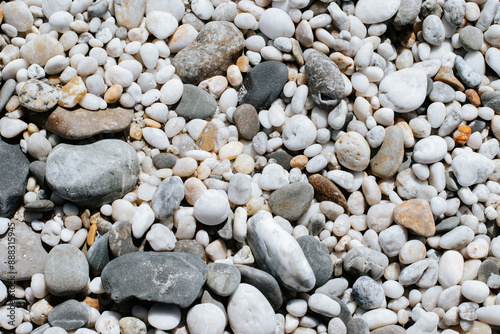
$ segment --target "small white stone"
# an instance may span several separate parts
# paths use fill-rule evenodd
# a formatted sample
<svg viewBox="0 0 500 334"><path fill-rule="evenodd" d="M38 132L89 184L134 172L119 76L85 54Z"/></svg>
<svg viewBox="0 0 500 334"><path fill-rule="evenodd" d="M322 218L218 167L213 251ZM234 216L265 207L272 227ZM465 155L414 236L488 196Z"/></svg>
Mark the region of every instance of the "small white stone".
<svg viewBox="0 0 500 334"><path fill-rule="evenodd" d="M140 239L153 223L155 219L155 216L153 211L148 203L142 203L139 207L135 208L135 211L133 215L132 222L132 231L134 237ZM115 211L113 208L113 212Z"/></svg>
<svg viewBox="0 0 500 334"><path fill-rule="evenodd" d="M171 79L164 84L160 90L161 94L160 101L167 105L172 105L178 102L182 95L183 91L183 84L181 80L177 79Z"/></svg>
<svg viewBox="0 0 500 334"><path fill-rule="evenodd" d="M488 296L490 292L490 290L486 283L476 280L467 280L462 283L462 293L464 297L471 301L475 303L483 303Z"/></svg>
<svg viewBox="0 0 500 334"><path fill-rule="evenodd" d="M494 171L494 162L481 154L472 152L463 152L453 158L451 165L458 182L462 186L470 186L477 183L483 183Z"/></svg>
<svg viewBox="0 0 500 334"><path fill-rule="evenodd" d="M388 75L380 82L379 89L379 99L382 106L393 109L395 111L402 113L414 110L421 106L426 97L427 91L427 75L421 70L413 68L406 68L408 69L399 70ZM407 92L412 91L411 97Z"/></svg>
<svg viewBox="0 0 500 334"><path fill-rule="evenodd" d="M171 230L166 226L162 224L153 224L149 232L147 233L146 238L152 248L156 251L170 251L174 249L175 245L177 239Z"/></svg>
<svg viewBox="0 0 500 334"><path fill-rule="evenodd" d="M270 164L263 168L262 174L259 180L259 186L264 190L274 190L279 188L285 185L289 184L288 172L279 164Z"/></svg>
<svg viewBox="0 0 500 334"><path fill-rule="evenodd" d="M50 246L55 246L60 243L59 242L61 237L61 225L57 222L53 220L50 220L46 222L44 227L41 233L41 240L45 243Z"/></svg>
<svg viewBox="0 0 500 334"><path fill-rule="evenodd" d="M439 281L441 285L445 288L459 283L462 277L463 273L464 265L464 261L463 257L460 253L456 251L451 250L445 252L440 259L439 264Z"/></svg>
<svg viewBox="0 0 500 334"><path fill-rule="evenodd" d="M225 192L212 189L206 191L199 197L194 206L194 215L197 220L206 225L213 226L222 223L226 219L229 214L230 210L229 202L227 196Z"/></svg>
<svg viewBox="0 0 500 334"><path fill-rule="evenodd" d="M500 305L491 305L486 307L482 307L476 310L476 313L479 321L495 326L500 326L500 319L498 315L500 311Z"/></svg>
<svg viewBox="0 0 500 334"><path fill-rule="evenodd" d="M196 305L190 309L187 315L186 319L187 325L191 334L222 333L226 325L226 320L224 312L220 308L214 304L210 303L204 303Z"/></svg>
<svg viewBox="0 0 500 334"><path fill-rule="evenodd" d="M47 287L45 283L44 275L42 274L35 274L32 276L31 283L31 290L33 294L33 296L39 299L44 298L47 294L48 296L48 291ZM1 298L0 298L1 301L3 299Z"/></svg>
<svg viewBox="0 0 500 334"><path fill-rule="evenodd" d="M341 310L340 306L337 302L326 295L319 293L315 293L309 297L308 303L309 307L312 311L328 317L335 317L339 315Z"/></svg>
<svg viewBox="0 0 500 334"><path fill-rule="evenodd" d="M28 128L28 124L19 119L13 119L8 117L4 117L0 119L0 135L5 138L12 138L16 136Z"/></svg>
<svg viewBox="0 0 500 334"><path fill-rule="evenodd" d="M165 150L170 144L169 140L165 132L160 129L148 127L147 127L143 129L142 130L143 136L147 143L156 148L160 150Z"/></svg>
<svg viewBox="0 0 500 334"><path fill-rule="evenodd" d="M146 18L146 26L149 32L159 39L165 39L171 36L178 27L178 23L176 18L171 14L165 11L152 11L147 13Z"/></svg>
<svg viewBox="0 0 500 334"><path fill-rule="evenodd" d="M286 120L283 129L282 138L283 136L283 142L286 147L291 150L300 150L305 148L313 144L316 138L316 127L312 121L307 117L303 115L296 115L291 118Z"/></svg>
<svg viewBox="0 0 500 334"><path fill-rule="evenodd" d="M280 9L276 8L269 8L262 14L259 20L259 28L261 32L271 39L274 39L278 37L292 37L295 31L295 27L291 19L287 13Z"/></svg>
<svg viewBox="0 0 500 334"><path fill-rule="evenodd" d="M381 308L379 309L371 310L367 312L362 315L362 319L366 321L370 330L390 325L396 324L398 320L396 313L390 310Z"/></svg>
<svg viewBox="0 0 500 334"><path fill-rule="evenodd" d="M392 280L388 280L382 284L382 286L384 290L385 295L389 298L395 299L399 298L403 295L404 291L404 287L397 281Z"/></svg>
<svg viewBox="0 0 500 334"><path fill-rule="evenodd" d="M155 68L158 62L159 56L159 52L155 45L151 43L146 43L141 46L141 47L139 52L144 65L147 69L151 69Z"/></svg>
<svg viewBox="0 0 500 334"><path fill-rule="evenodd" d="M178 306L171 304L155 303L151 308L148 313L148 317L147 319L150 325L157 329L162 330L169 330L174 328L180 323L181 317L181 311Z"/></svg>
<svg viewBox="0 0 500 334"><path fill-rule="evenodd" d="M97 294L101 294L105 293L105 290L102 284L101 277L96 277L90 282L89 287L89 289L92 293Z"/></svg>
<svg viewBox="0 0 500 334"><path fill-rule="evenodd" d="M110 311L104 311L100 316L95 323L95 329L98 333L103 334L120 334L119 320L121 316L118 312Z"/></svg>

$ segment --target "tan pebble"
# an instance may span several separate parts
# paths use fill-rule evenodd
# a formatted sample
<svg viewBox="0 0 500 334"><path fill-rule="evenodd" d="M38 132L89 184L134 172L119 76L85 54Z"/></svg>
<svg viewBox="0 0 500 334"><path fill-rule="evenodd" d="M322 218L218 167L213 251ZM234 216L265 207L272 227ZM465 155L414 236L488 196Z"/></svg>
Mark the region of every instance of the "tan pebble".
<svg viewBox="0 0 500 334"><path fill-rule="evenodd" d="M207 151L211 151L214 149L217 142L217 136L218 128L216 124L212 122L208 122L203 129L201 133L196 141L196 143L201 150Z"/></svg>
<svg viewBox="0 0 500 334"><path fill-rule="evenodd" d="M183 24L178 27L174 32L172 36L168 40L167 44L171 52L172 53L176 53L183 49L194 41L198 33L192 25L188 24Z"/></svg>
<svg viewBox="0 0 500 334"><path fill-rule="evenodd" d="M349 75L354 73L354 61L351 57L346 56L339 52L335 52L330 55L330 59L335 62L335 63L343 73Z"/></svg>
<svg viewBox="0 0 500 334"><path fill-rule="evenodd" d="M286 53L284 53L283 56L283 61L288 62L292 62L296 59L293 56L293 55Z"/></svg>
<svg viewBox="0 0 500 334"><path fill-rule="evenodd" d="M19 99L17 95L15 95L10 98L5 107L6 112L10 112L14 111L19 108L20 104Z"/></svg>
<svg viewBox="0 0 500 334"><path fill-rule="evenodd" d="M97 226L96 224L92 224L88 232L87 236L86 241L88 245L88 246L92 246L95 240L97 228Z"/></svg>
<svg viewBox="0 0 500 334"><path fill-rule="evenodd" d="M206 255L213 261L226 259L227 255L227 248L224 241L221 239L217 239L206 246L205 251Z"/></svg>
<svg viewBox="0 0 500 334"><path fill-rule="evenodd" d="M2 24L3 20L3 11L0 7L0 24Z"/></svg>
<svg viewBox="0 0 500 334"><path fill-rule="evenodd" d="M303 85L307 84L307 78L305 74L306 73L298 73L297 78L297 85Z"/></svg>
<svg viewBox="0 0 500 334"><path fill-rule="evenodd" d="M139 124L135 123L131 124L129 132L130 137L136 140L140 140L142 137L142 130Z"/></svg>
<svg viewBox="0 0 500 334"><path fill-rule="evenodd" d="M187 177L193 175L196 170L198 166L197 161L194 159L190 157L186 157L178 160L172 169L173 173L173 175L183 177Z"/></svg>
<svg viewBox="0 0 500 334"><path fill-rule="evenodd" d="M233 166L237 173L249 174L254 170L255 164L254 159L250 156L246 154L240 154L236 159Z"/></svg>
<svg viewBox="0 0 500 334"><path fill-rule="evenodd" d="M298 71L297 67L293 64L287 64L288 72L288 81L296 81L297 79Z"/></svg>
<svg viewBox="0 0 500 334"><path fill-rule="evenodd" d="M231 160L236 159L237 156L242 153L243 147L243 143L242 143L238 141L235 141L228 143L222 147L219 151L219 158L220 160L224 160L226 159Z"/></svg>
<svg viewBox="0 0 500 334"><path fill-rule="evenodd" d="M82 301L91 307L96 309L99 310L99 300L88 296Z"/></svg>
<svg viewBox="0 0 500 334"><path fill-rule="evenodd" d="M197 169L197 178L201 180L205 180L206 179L210 176L211 170L207 165L200 165Z"/></svg>
<svg viewBox="0 0 500 334"><path fill-rule="evenodd" d="M145 125L150 127L159 129L161 128L161 124L158 122L152 119L147 118L143 120Z"/></svg>
<svg viewBox="0 0 500 334"><path fill-rule="evenodd" d="M331 52L330 51L329 47L325 44L321 42L317 41L315 41L312 46L313 48L314 49L326 55L327 55Z"/></svg>
<svg viewBox="0 0 500 334"><path fill-rule="evenodd" d="M29 134L31 135L31 134L39 132L39 130L37 126L33 123L29 123L28 128L28 130L27 128Z"/></svg>
<svg viewBox="0 0 500 334"><path fill-rule="evenodd" d="M461 125L453 134L453 139L459 144L463 145L469 140L471 133L471 128L467 125Z"/></svg>
<svg viewBox="0 0 500 334"><path fill-rule="evenodd" d="M40 300L39 300L31 306L30 313L29 313L31 322L35 323L35 324L40 326L46 323L48 319L48 315L53 308L53 307L45 298Z"/></svg>
<svg viewBox="0 0 500 334"><path fill-rule="evenodd" d="M164 179L172 176L173 174L172 170L169 168L162 168L164 169L160 169L155 172L155 177L156 175L159 179L160 178Z"/></svg>
<svg viewBox="0 0 500 334"><path fill-rule="evenodd" d="M480 86L477 91L479 95L480 96L485 93L487 92L491 92L495 90L491 87L487 86Z"/></svg>
<svg viewBox="0 0 500 334"><path fill-rule="evenodd" d="M400 118L396 118L396 124L400 126L403 130L404 138L404 147L407 148L414 146L415 140L412 129L406 121Z"/></svg>
<svg viewBox="0 0 500 334"><path fill-rule="evenodd" d="M60 84L61 81L60 80L58 76L57 75L53 75L48 77L48 83L53 86L55 86L59 84Z"/></svg>
<svg viewBox="0 0 500 334"><path fill-rule="evenodd" d="M396 206L394 210L394 218L395 222L404 227L409 229L416 234L425 237L432 237L435 233L435 223L431 208L428 202L422 199L410 199Z"/></svg>
<svg viewBox="0 0 500 334"><path fill-rule="evenodd" d="M463 91L465 89L463 85L455 76L451 67L446 66L442 66L434 78L435 81L439 81L445 83L449 85L456 90Z"/></svg>
<svg viewBox="0 0 500 334"><path fill-rule="evenodd" d="M476 107L479 107L481 104L481 100L477 92L473 89L467 89L465 92L465 94L469 102Z"/></svg>
<svg viewBox="0 0 500 334"><path fill-rule="evenodd" d="M105 92L104 99L107 103L113 103L117 102L120 98L123 92L123 87L120 85L116 84L112 86Z"/></svg>
<svg viewBox="0 0 500 334"><path fill-rule="evenodd" d="M87 208L82 214L80 217L82 221L83 226L88 229L90 228L90 212Z"/></svg>
<svg viewBox="0 0 500 334"><path fill-rule="evenodd" d="M291 37L292 49L292 53L298 64L301 66L305 64L303 56L303 53L300 44L296 39L292 38Z"/></svg>
<svg viewBox="0 0 500 334"><path fill-rule="evenodd" d="M252 196L248 202L246 204L246 209L249 217L255 214L259 211L263 209L264 206L265 208L265 202L264 198L260 197Z"/></svg>
<svg viewBox="0 0 500 334"><path fill-rule="evenodd" d="M100 215L100 212L98 212L90 216L90 222L91 224L95 224L99 223L104 220ZM87 227L85 225L85 228L89 229L90 227L91 226Z"/></svg>
<svg viewBox="0 0 500 334"><path fill-rule="evenodd" d="M207 189L203 182L199 179L194 177L186 180L184 184L185 192L185 198L189 205L194 205L197 200Z"/></svg>
<svg viewBox="0 0 500 334"><path fill-rule="evenodd" d="M245 73L249 72L250 68L249 62L249 58L246 56L241 56L237 59L236 64L241 72Z"/></svg>
<svg viewBox="0 0 500 334"><path fill-rule="evenodd" d="M293 168L297 168L301 169L305 168L305 167L308 162L308 158L304 155L298 155L294 157L293 157L290 162L290 166Z"/></svg>
<svg viewBox="0 0 500 334"><path fill-rule="evenodd" d="M416 35L414 31L410 29L405 29L399 33L399 40L401 44L403 47L408 49L412 48L412 47L416 41Z"/></svg>
<svg viewBox="0 0 500 334"><path fill-rule="evenodd" d="M75 106L83 99L87 92L86 87L81 77L77 76L70 80L67 84L63 86L60 92L60 95L58 103L60 107L71 108Z"/></svg>
<svg viewBox="0 0 500 334"><path fill-rule="evenodd" d="M302 20L297 26L295 33L295 35L299 43L303 46L307 48L308 48L312 47L314 40L314 35L311 27L308 21L304 20Z"/></svg>
<svg viewBox="0 0 500 334"><path fill-rule="evenodd" d="M237 65L230 65L227 70L227 78L229 82L232 86L238 87L242 84L243 78L241 73Z"/></svg>

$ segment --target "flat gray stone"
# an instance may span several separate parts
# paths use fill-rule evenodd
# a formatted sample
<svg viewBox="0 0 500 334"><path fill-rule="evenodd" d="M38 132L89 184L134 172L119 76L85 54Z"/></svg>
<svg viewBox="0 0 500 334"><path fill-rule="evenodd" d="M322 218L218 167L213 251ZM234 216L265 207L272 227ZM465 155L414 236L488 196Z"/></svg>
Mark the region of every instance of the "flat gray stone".
<svg viewBox="0 0 500 334"><path fill-rule="evenodd" d="M175 245L174 252L183 252L188 253L194 255L198 257L205 262L206 258L205 251L203 247L198 241L194 240L177 240L176 244Z"/></svg>
<svg viewBox="0 0 500 334"><path fill-rule="evenodd" d="M496 91L492 91L490 92L486 92L481 95L481 100L484 106L486 106L492 108L497 114L500 113L500 92Z"/></svg>
<svg viewBox="0 0 500 334"><path fill-rule="evenodd" d="M273 213L286 219L292 221L294 221L301 217L307 210L314 196L314 189L309 183L303 182L298 182L292 184L286 185L274 191L269 198L269 205Z"/></svg>
<svg viewBox="0 0 500 334"><path fill-rule="evenodd" d="M459 34L459 38L462 43L464 49L470 52L478 51L481 47L483 42L483 33L478 28L468 25L460 30Z"/></svg>
<svg viewBox="0 0 500 334"><path fill-rule="evenodd" d="M168 178L161 182L153 195L152 201L152 205L151 205L157 219L165 219L173 215L175 211L179 208L180 204L184 197L184 184L181 178L177 176L173 176Z"/></svg>
<svg viewBox="0 0 500 334"><path fill-rule="evenodd" d="M112 139L107 139L85 145L79 145L59 144L52 150L47 159L46 172L46 181L50 188L59 196L82 206L97 207L122 197L134 188L138 179L139 167L137 155L134 149L124 141Z"/></svg>
<svg viewBox="0 0 500 334"><path fill-rule="evenodd" d="M76 246L69 244L61 244L56 246L49 252L44 272L45 280L48 290L52 294L56 296L67 296L75 294L83 290L87 285L89 278L89 268L87 260L85 256Z"/></svg>
<svg viewBox="0 0 500 334"><path fill-rule="evenodd" d="M373 174L382 179L388 179L396 174L403 161L405 151L404 148L404 134L402 128L396 125L386 128L384 141L376 155L370 160L370 166Z"/></svg>
<svg viewBox="0 0 500 334"><path fill-rule="evenodd" d="M213 96L206 91L196 86L188 84L185 84L183 94L179 103L175 111L180 116L184 117L188 119L202 119L211 117L217 108L217 103Z"/></svg>
<svg viewBox="0 0 500 334"><path fill-rule="evenodd" d="M312 268L316 278L316 287L323 286L331 277L333 273L333 263L329 255L328 249L325 244L319 241L311 235L305 235L298 238L297 237L297 241L301 247L308 261Z"/></svg>
<svg viewBox="0 0 500 334"><path fill-rule="evenodd" d="M398 11L395 16L393 21L394 25L398 26L402 26L414 23L420 12L422 0L402 0Z"/></svg>
<svg viewBox="0 0 500 334"><path fill-rule="evenodd" d="M70 299L54 307L50 312L48 316L48 321L51 326L63 328L63 329L68 331L77 329L83 327L90 319L88 307L81 302L74 299Z"/></svg>
<svg viewBox="0 0 500 334"><path fill-rule="evenodd" d="M109 248L114 256L119 257L131 253L138 251L138 247L134 244L134 240L132 236L132 223L129 221L117 221L112 225L111 230L107 233L109 236Z"/></svg>
<svg viewBox="0 0 500 334"><path fill-rule="evenodd" d="M239 270L235 266L227 264L221 263L212 263L208 265L208 273L207 284L210 289L218 295L225 297L231 295L237 288L240 283L241 279L241 275Z"/></svg>
<svg viewBox="0 0 500 334"><path fill-rule="evenodd" d="M260 128L260 123L258 118L258 114L254 106L250 104L242 104L236 108L233 114L233 118L239 134L241 138L248 140L252 140L255 135L259 132Z"/></svg>
<svg viewBox="0 0 500 334"><path fill-rule="evenodd" d="M22 203L26 188L26 184L29 171L29 162L27 158L21 150L18 144L12 144L5 142L0 138L0 207L0 217L11 217L17 210Z"/></svg>
<svg viewBox="0 0 500 334"><path fill-rule="evenodd" d="M175 164L178 159L176 156L170 153L159 153L152 158L154 166L158 169L168 168L172 168Z"/></svg>

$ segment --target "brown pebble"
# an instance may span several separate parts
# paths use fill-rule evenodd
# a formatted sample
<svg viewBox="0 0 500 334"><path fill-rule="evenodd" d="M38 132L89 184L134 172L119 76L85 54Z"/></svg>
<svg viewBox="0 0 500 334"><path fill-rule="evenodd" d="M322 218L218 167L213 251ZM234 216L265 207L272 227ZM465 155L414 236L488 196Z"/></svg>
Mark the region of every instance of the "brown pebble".
<svg viewBox="0 0 500 334"><path fill-rule="evenodd" d="M292 46L292 53L296 60L299 65L304 65L305 63L303 56L303 53L299 42L295 39L291 38Z"/></svg>
<svg viewBox="0 0 500 334"><path fill-rule="evenodd" d="M467 89L465 92L466 97L469 102L476 107L478 107L481 105L481 101L480 97L477 92L473 89Z"/></svg>
<svg viewBox="0 0 500 334"><path fill-rule="evenodd" d="M89 229L90 227L90 212L87 208L82 214L80 217L82 221L83 225L86 229Z"/></svg>
<svg viewBox="0 0 500 334"><path fill-rule="evenodd" d="M432 237L435 233L435 224L433 214L430 205L426 200L420 199L410 199L396 206L394 210L394 219L396 223L410 230L416 234L425 237Z"/></svg>
<svg viewBox="0 0 500 334"><path fill-rule="evenodd" d="M29 123L28 128L28 130L27 128L29 134L31 135L31 134L39 132L39 128L33 123Z"/></svg>
<svg viewBox="0 0 500 334"><path fill-rule="evenodd" d="M441 66L440 70L438 72L434 78L435 81L439 81L445 83L449 85L456 90L463 91L464 91L465 87L463 85L455 76L451 67L445 66Z"/></svg>
<svg viewBox="0 0 500 334"><path fill-rule="evenodd" d="M249 58L246 56L241 56L237 59L236 64L242 73L246 73L250 71Z"/></svg>
<svg viewBox="0 0 500 334"><path fill-rule="evenodd" d="M304 155L298 155L294 157L293 157L290 162L290 166L293 168L298 168L302 170L304 168L308 162L308 157L307 157Z"/></svg>
<svg viewBox="0 0 500 334"><path fill-rule="evenodd" d="M90 227L90 228L87 235L86 241L88 245L88 246L92 246L95 240L97 228L97 226L96 224L92 224Z"/></svg>
<svg viewBox="0 0 500 334"><path fill-rule="evenodd" d="M99 300L88 296L82 301L91 307L96 309L99 310Z"/></svg>
<svg viewBox="0 0 500 334"><path fill-rule="evenodd" d="M211 122L208 122L203 129L201 133L196 141L196 143L201 150L208 151L212 151L215 147L217 140L217 135L218 129L215 123Z"/></svg>
<svg viewBox="0 0 500 334"><path fill-rule="evenodd" d="M414 44L416 40L416 35L414 31L410 29L406 29L400 32L399 38L400 44L405 48L411 49Z"/></svg>
<svg viewBox="0 0 500 334"><path fill-rule="evenodd" d="M348 210L347 202L344 195L336 185L332 181L325 177L319 174L315 174L308 178L309 182L313 187L315 192L314 194L315 198L319 201L330 201L335 203L343 207L345 214Z"/></svg>
<svg viewBox="0 0 500 334"><path fill-rule="evenodd" d="M60 82L59 76L57 75L52 75L48 77L48 82L50 85L55 86L59 84Z"/></svg>
<svg viewBox="0 0 500 334"><path fill-rule="evenodd" d="M471 128L467 125L461 125L453 134L453 139L459 144L463 145L469 140L471 133Z"/></svg>
<svg viewBox="0 0 500 334"><path fill-rule="evenodd" d="M3 12L3 11L0 7L0 24L2 24L3 20L3 15L4 17Z"/></svg>

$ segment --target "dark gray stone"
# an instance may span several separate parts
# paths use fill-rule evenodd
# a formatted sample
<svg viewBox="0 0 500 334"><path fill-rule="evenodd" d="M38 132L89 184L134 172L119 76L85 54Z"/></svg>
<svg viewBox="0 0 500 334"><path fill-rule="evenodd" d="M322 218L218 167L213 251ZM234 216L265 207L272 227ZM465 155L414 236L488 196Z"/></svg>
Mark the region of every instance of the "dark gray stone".
<svg viewBox="0 0 500 334"><path fill-rule="evenodd" d="M394 25L398 26L402 26L414 23L420 12L422 0L402 0L399 8L394 19Z"/></svg>
<svg viewBox="0 0 500 334"><path fill-rule="evenodd" d="M306 212L314 196L314 189L309 183L303 182L298 182L292 184L286 185L274 191L269 198L269 205L273 213L291 221L295 221Z"/></svg>
<svg viewBox="0 0 500 334"><path fill-rule="evenodd" d="M86 286L89 279L89 268L87 260L85 256L76 246L69 244L61 244L56 246L49 252L44 272L45 280L48 290L52 294L56 296L68 296L81 292Z"/></svg>
<svg viewBox="0 0 500 334"><path fill-rule="evenodd" d="M151 205L157 219L165 219L173 215L175 211L179 208L180 204L184 197L184 185L181 178L177 176L173 176L168 178L161 182L153 195Z"/></svg>
<svg viewBox="0 0 500 334"><path fill-rule="evenodd" d="M218 75L225 75L228 67L235 62L245 44L243 34L233 23L219 21L207 23L199 33L194 41L188 46L179 51L172 60L173 65L176 69L176 74L180 77L183 82L196 85L200 82L208 78Z"/></svg>
<svg viewBox="0 0 500 334"><path fill-rule="evenodd" d="M318 106L327 110L331 110L337 106L344 96L345 90L345 86L343 78L339 69L335 63L328 56L313 49L309 49L304 52L305 67L310 93L314 101Z"/></svg>
<svg viewBox="0 0 500 334"><path fill-rule="evenodd" d="M66 330L75 330L84 326L89 320L89 314L88 307L84 304L74 299L70 299L54 307L50 312L48 316L48 321L52 327L60 327Z"/></svg>
<svg viewBox="0 0 500 334"><path fill-rule="evenodd" d="M13 275L16 281L29 280L35 274L44 272L48 253L44 248L41 241L41 235L35 232L25 223L12 219L10 229L0 240L0 280L11 281ZM9 263L8 255L9 245L9 237L12 238L12 235L9 236L10 230L14 233L16 238L15 249L16 254L20 254L15 257L15 264ZM8 273L15 270L15 274Z"/></svg>
<svg viewBox="0 0 500 334"><path fill-rule="evenodd" d="M258 114L254 106L250 104L242 104L236 108L233 114L233 118L236 127L241 138L248 140L252 140L255 135L259 132L260 128L260 122L258 118Z"/></svg>
<svg viewBox="0 0 500 334"><path fill-rule="evenodd" d="M352 292L353 298L355 299L359 306L367 310L376 308L380 306L383 302L385 297L384 292L382 285L371 278L367 276L363 276L358 278L353 285Z"/></svg>
<svg viewBox="0 0 500 334"><path fill-rule="evenodd" d="M54 208L54 204L52 201L48 200L37 200L29 203L24 206L24 207L26 211L39 212L48 212L53 210Z"/></svg>
<svg viewBox="0 0 500 334"><path fill-rule="evenodd" d="M266 297L273 307L275 311L279 309L283 302L283 297L278 283L275 278L266 272L262 270L255 268L247 266L241 265L236 265L241 274L241 283L247 283L252 285L255 287Z"/></svg>
<svg viewBox="0 0 500 334"><path fill-rule="evenodd" d="M0 91L0 112L2 112L8 101L14 92L17 83L16 80L12 79L8 79L8 80L4 82Z"/></svg>
<svg viewBox="0 0 500 334"><path fill-rule="evenodd" d="M470 123L469 126L471 129L471 133L477 132L481 132L486 126L486 122L483 121L479 119L476 119Z"/></svg>
<svg viewBox="0 0 500 334"><path fill-rule="evenodd" d="M310 235L313 236L319 236L319 234L323 231L326 224L326 217L322 213L318 213L311 216L307 224L308 230Z"/></svg>
<svg viewBox="0 0 500 334"><path fill-rule="evenodd" d="M427 16L431 15L435 15L439 17L441 17L443 10L441 6L437 3L437 0L427 0L423 2L421 7L420 14L422 16L422 20L426 18Z"/></svg>
<svg viewBox="0 0 500 334"><path fill-rule="evenodd" d="M25 192L29 169L29 161L21 150L18 144L10 144L5 142L0 138L0 207L0 217L11 217L17 210L22 203Z"/></svg>
<svg viewBox="0 0 500 334"><path fill-rule="evenodd" d="M184 117L188 119L202 119L211 117L217 108L217 102L211 94L204 90L196 86L188 84L185 84L183 93L180 101L175 111L180 116Z"/></svg>
<svg viewBox="0 0 500 334"><path fill-rule="evenodd" d="M481 95L481 100L484 106L486 106L492 108L497 114L500 113L500 92L498 91L492 91L490 92L486 92Z"/></svg>
<svg viewBox="0 0 500 334"><path fill-rule="evenodd" d="M369 326L368 325L365 320L362 320L364 319L357 317L359 318L353 318L346 324L347 334L370 334Z"/></svg>
<svg viewBox="0 0 500 334"><path fill-rule="evenodd" d="M91 269L95 274L99 275L107 264L110 262L109 247L109 234L107 233L96 239L92 245L87 252L87 260Z"/></svg>
<svg viewBox="0 0 500 334"><path fill-rule="evenodd" d="M156 155L152 158L154 166L158 169L171 168L175 165L175 164L178 159L174 154L168 153L160 153Z"/></svg>
<svg viewBox="0 0 500 334"><path fill-rule="evenodd" d="M46 172L46 182L57 195L65 199L84 206L97 207L122 197L134 188L138 179L139 169L137 154L131 146L122 140L107 139L86 145L79 145L59 144L52 150L47 159Z"/></svg>
<svg viewBox="0 0 500 334"><path fill-rule="evenodd" d="M34 160L36 161L31 162L29 166L29 171L35 178L38 184L42 186L45 185L46 162L38 160Z"/></svg>
<svg viewBox="0 0 500 334"><path fill-rule="evenodd" d="M198 257L205 262L206 258L205 252L203 247L200 243L195 240L178 240L175 245L174 252L181 252L188 253L194 255Z"/></svg>
<svg viewBox="0 0 500 334"><path fill-rule="evenodd" d="M437 224L435 228L435 232L436 234L443 233L450 231L456 227L457 227L460 221L458 217L450 217L445 219L444 219L439 223Z"/></svg>
<svg viewBox="0 0 500 334"><path fill-rule="evenodd" d="M108 10L108 0L99 0L87 8L87 11L90 17L102 17Z"/></svg>
<svg viewBox="0 0 500 334"><path fill-rule="evenodd" d="M385 326L380 328L374 329L376 330L371 331L371 334L404 334L407 332L406 331L403 327L396 325L388 325L390 326Z"/></svg>
<svg viewBox="0 0 500 334"><path fill-rule="evenodd" d="M448 103L454 100L455 96L455 90L449 85L445 83L438 81L434 81L432 85L432 89L429 95L428 94L429 99L433 102L437 102Z"/></svg>
<svg viewBox="0 0 500 334"><path fill-rule="evenodd" d="M305 235L298 238L297 241L302 249L315 275L316 279L316 287L319 287L325 284L331 277L333 273L333 263L329 255L328 249L325 244L319 241L311 235Z"/></svg>
<svg viewBox="0 0 500 334"><path fill-rule="evenodd" d="M480 50L483 42L483 33L477 28L469 25L459 30L459 38L462 43L463 47L466 51L472 52Z"/></svg>
<svg viewBox="0 0 500 334"><path fill-rule="evenodd" d="M382 253L366 247L358 247L350 250L345 257L343 266L346 271L354 275L360 276L367 275L374 279L380 278L383 274L385 269L388 265L389 261L386 255Z"/></svg>
<svg viewBox="0 0 500 334"><path fill-rule="evenodd" d="M109 235L109 247L112 253L115 257L119 257L124 255L138 251L138 247L134 244L134 241L132 235L132 223L129 221L119 221L114 223L111 229L107 234Z"/></svg>
<svg viewBox="0 0 500 334"><path fill-rule="evenodd" d="M491 275L498 275L500 274L499 269L498 267L499 263L498 259L491 259L491 258L483 261L479 268L478 273L477 280L487 283L488 279Z"/></svg>
<svg viewBox="0 0 500 334"><path fill-rule="evenodd" d="M403 161L404 155L404 134L402 128L398 125L387 127L385 133L385 137L380 149L370 162L372 173L376 176L383 179L388 179L396 174Z"/></svg>
<svg viewBox="0 0 500 334"><path fill-rule="evenodd" d="M333 295L329 294L328 295L328 296L339 304L341 309L340 313L338 317L343 321L346 326L351 321L352 317L350 310L344 302L339 298Z"/></svg>
<svg viewBox="0 0 500 334"><path fill-rule="evenodd" d="M134 297L140 300L175 304L184 309L192 304L199 294L208 276L207 264L194 255L180 252L138 252L122 256L111 261L104 269L101 276L103 286L113 301L120 303Z"/></svg>
<svg viewBox="0 0 500 334"><path fill-rule="evenodd" d="M443 9L444 11L444 17L451 25L456 27L460 26L465 17L466 9L466 4L464 0L449 0L445 2Z"/></svg>
<svg viewBox="0 0 500 334"><path fill-rule="evenodd" d="M275 159L277 164L278 164L284 168L285 170L290 171L291 169L290 162L293 157L288 153L285 151L280 149L271 153L266 157L269 159Z"/></svg>
<svg viewBox="0 0 500 334"><path fill-rule="evenodd" d="M267 61L259 64L250 70L246 76L240 89L238 95L239 102L253 105L257 110L266 109L271 105L271 103L279 97L284 87L288 80L288 70L285 64L277 61Z"/></svg>
<svg viewBox="0 0 500 334"><path fill-rule="evenodd" d="M235 266L222 263L212 263L208 265L208 271L207 286L214 292L218 295L225 297L230 295L236 290L240 283L241 279L241 275L239 270Z"/></svg>
<svg viewBox="0 0 500 334"><path fill-rule="evenodd" d="M465 86L470 87L476 87L480 85L481 81L481 76L472 69L465 61L461 56L457 55L455 58L455 69L461 81Z"/></svg>

